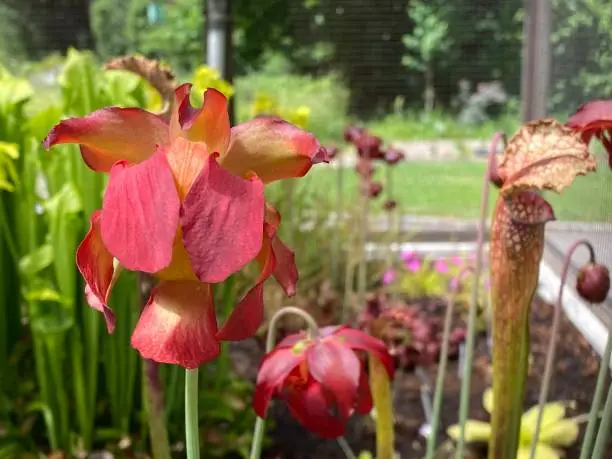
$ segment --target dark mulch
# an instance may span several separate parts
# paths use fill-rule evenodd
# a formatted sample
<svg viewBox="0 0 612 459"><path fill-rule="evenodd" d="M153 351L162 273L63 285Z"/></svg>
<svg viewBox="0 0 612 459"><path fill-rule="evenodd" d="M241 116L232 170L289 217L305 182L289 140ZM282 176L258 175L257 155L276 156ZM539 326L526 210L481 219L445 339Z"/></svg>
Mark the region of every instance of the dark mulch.
<svg viewBox="0 0 612 459"><path fill-rule="evenodd" d="M588 412L596 381L599 360L588 343L567 319L563 316L555 368L555 377L551 385L549 400L575 400L575 407L567 414L571 416ZM292 418L282 403L275 403L271 409L270 417L274 419L275 427L270 433L272 444L264 453L264 458L275 459L344 458L336 442L320 439L301 428ZM424 420L420 399L420 381L413 373L401 375L395 384L396 448L403 459L415 459L424 457L425 442L419 434L419 429ZM539 392L541 376L544 372L545 358L549 339L552 314L552 307L536 299L533 306L531 317L531 337L533 360L526 393L526 407L536 404ZM488 351L485 336L480 336L477 342L471 390L470 418L486 420L488 416L481 405L482 394L490 384ZM457 361L449 362L445 386L444 402L439 439L444 440L446 427L457 422L458 414L460 383ZM233 349L234 362L239 373L254 380L256 373L256 366L262 355L261 346L252 340L237 344ZM362 450L374 451L374 438L371 421L366 418L356 418L351 420L346 438L356 453ZM569 450L566 457L570 459L579 457L582 436L574 447ZM428 368L429 377L434 385L437 367ZM612 459L610 447L605 459Z"/></svg>

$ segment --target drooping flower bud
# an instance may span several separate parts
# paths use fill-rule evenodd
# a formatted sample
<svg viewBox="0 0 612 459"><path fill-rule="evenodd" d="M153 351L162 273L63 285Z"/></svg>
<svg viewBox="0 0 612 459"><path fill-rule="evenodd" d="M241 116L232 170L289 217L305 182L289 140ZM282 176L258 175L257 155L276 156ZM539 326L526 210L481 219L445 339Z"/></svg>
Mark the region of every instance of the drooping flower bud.
<svg viewBox="0 0 612 459"><path fill-rule="evenodd" d="M371 160L384 158L382 151L381 152L382 138L368 134L363 133L357 140L356 145L359 156L367 158Z"/></svg>
<svg viewBox="0 0 612 459"><path fill-rule="evenodd" d="M389 149L384 153L384 157L385 161L388 165L394 165L398 163L402 160L404 159L404 154L402 151L395 149Z"/></svg>
<svg viewBox="0 0 612 459"><path fill-rule="evenodd" d="M610 278L608 268L603 265L596 263L589 263L580 268L577 276L576 289L582 298L592 303L601 303L606 300L610 287Z"/></svg>
<svg viewBox="0 0 612 459"><path fill-rule="evenodd" d="M365 129L361 127L353 125L349 125L344 131L344 141L351 143L356 143L361 136L361 135L365 133Z"/></svg>
<svg viewBox="0 0 612 459"><path fill-rule="evenodd" d="M384 206L383 204L385 210L390 211L395 209L397 205L397 201L393 200L387 200L386 202L385 200Z"/></svg>
<svg viewBox="0 0 612 459"><path fill-rule="evenodd" d="M363 193L373 199L377 198L382 192L383 188L382 184L378 182L374 182L368 181L364 183L363 188Z"/></svg>

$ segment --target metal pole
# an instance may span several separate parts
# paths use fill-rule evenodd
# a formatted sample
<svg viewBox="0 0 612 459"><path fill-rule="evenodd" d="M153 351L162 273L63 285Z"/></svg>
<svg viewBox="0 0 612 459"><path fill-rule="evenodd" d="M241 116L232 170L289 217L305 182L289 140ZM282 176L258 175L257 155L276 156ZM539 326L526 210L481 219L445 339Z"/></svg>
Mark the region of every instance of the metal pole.
<svg viewBox="0 0 612 459"><path fill-rule="evenodd" d="M547 113L547 102L551 71L551 47L550 43L551 23L551 0L525 0L524 38L523 45L521 91L523 118L525 122L545 117Z"/></svg>
<svg viewBox="0 0 612 459"><path fill-rule="evenodd" d="M224 80L233 83L233 70L232 27L231 0L207 0L206 5L206 24L207 28L206 59L207 66L216 69ZM234 100L232 97L229 104L230 121L234 125Z"/></svg>

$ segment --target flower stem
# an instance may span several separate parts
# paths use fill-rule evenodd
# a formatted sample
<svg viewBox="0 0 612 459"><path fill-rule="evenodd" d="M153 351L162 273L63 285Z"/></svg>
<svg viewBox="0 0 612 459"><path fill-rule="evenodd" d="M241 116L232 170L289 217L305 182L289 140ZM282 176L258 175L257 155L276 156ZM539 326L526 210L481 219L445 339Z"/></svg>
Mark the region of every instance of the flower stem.
<svg viewBox="0 0 612 459"><path fill-rule="evenodd" d="M612 356L612 326L608 331L608 336L606 346L601 361L593 399L589 415L588 423L582 445L580 459L587 459L592 457L591 454L593 446L593 441L595 440L596 426L598 421L599 411L603 397L605 383L609 370L610 360ZM608 394L608 399L611 397Z"/></svg>
<svg viewBox="0 0 612 459"><path fill-rule="evenodd" d="M545 370L539 396L539 405L537 418L531 442L530 454L529 459L535 459L544 409L546 403L551 380L553 375L553 364L555 357L562 306L562 302L563 294L568 275L571 258L576 249L581 245L585 245L589 251L591 264L595 262L595 256L593 246L586 240L577 240L569 249L566 253L562 272L559 291L553 317L548 348L545 365Z"/></svg>
<svg viewBox="0 0 612 459"><path fill-rule="evenodd" d="M490 147L488 157L488 166L484 178L481 200L480 215L477 231L477 238L476 259L474 271L474 282L472 288L470 299L468 316L465 361L463 366L464 370L460 394L459 420L460 432L455 457L458 459L463 459L463 453L465 446L465 426L467 419L472 371L472 366L475 342L477 304L480 282L479 284L480 275L482 268L482 256L486 224L486 218L488 210L490 174L495 157L498 141L503 138L503 134L497 133Z"/></svg>
<svg viewBox="0 0 612 459"><path fill-rule="evenodd" d="M602 416L602 420L600 424L593 452L592 459L602 459L606 450L607 443L612 425L612 383L609 388ZM608 367L610 363L602 362L602 366Z"/></svg>
<svg viewBox="0 0 612 459"><path fill-rule="evenodd" d="M171 455L169 445L168 434L165 421L164 398L159 373L159 367L157 363L149 359L145 359L143 364L145 382L144 386L147 416L149 427L149 434L152 452L154 459L170 459Z"/></svg>
<svg viewBox="0 0 612 459"><path fill-rule="evenodd" d="M448 303L445 316L444 323L442 343L438 368L431 421L431 432L427 442L426 459L433 459L437 441L437 437L440 421L440 415L444 390L444 382L448 360L449 342L456 295L458 286L466 273L473 272L472 266L467 266L460 271L456 278L457 280L453 287Z"/></svg>
<svg viewBox="0 0 612 459"><path fill-rule="evenodd" d="M350 446L344 437L339 437L338 436L337 441L344 454L347 459L357 459Z"/></svg>
<svg viewBox="0 0 612 459"><path fill-rule="evenodd" d="M336 160L337 170L336 175L337 181L336 183L337 187L336 216L332 235L333 239L333 243L331 252L332 256L331 268L333 285L338 288L340 287L340 275L339 271L340 263L341 242L340 235L340 230L344 217L344 170L343 157L340 153ZM342 318L344 315L344 309L342 312Z"/></svg>
<svg viewBox="0 0 612 459"><path fill-rule="evenodd" d="M187 459L200 459L200 454L198 420L198 368L191 370L187 368L185 376L185 417L186 445Z"/></svg>
<svg viewBox="0 0 612 459"><path fill-rule="evenodd" d="M268 330L268 335L266 341L266 353L269 353L274 347L276 339L276 325L281 318L288 314L294 314L300 316L306 323L308 327L308 332L312 338L318 334L318 327L315 320L308 313L301 309L293 306L288 306L277 311L272 317L269 323ZM261 455L266 421L262 417L257 417L254 429L253 438L249 459L259 459Z"/></svg>

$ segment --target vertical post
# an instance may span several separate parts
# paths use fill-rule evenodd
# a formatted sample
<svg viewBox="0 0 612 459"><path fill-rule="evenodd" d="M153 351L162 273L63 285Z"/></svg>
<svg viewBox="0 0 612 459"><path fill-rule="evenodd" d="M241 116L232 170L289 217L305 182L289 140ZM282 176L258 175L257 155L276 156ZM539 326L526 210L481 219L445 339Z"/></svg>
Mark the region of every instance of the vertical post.
<svg viewBox="0 0 612 459"><path fill-rule="evenodd" d="M206 65L217 70L223 79L231 83L233 79L232 51L231 0L206 0L206 25L207 29L206 46ZM234 125L234 118L233 97L230 101L229 111L230 113L230 122Z"/></svg>
<svg viewBox="0 0 612 459"><path fill-rule="evenodd" d="M522 102L522 115L525 122L547 116L547 107L548 91L550 83L551 55L550 37L551 29L551 0L525 0L525 10L522 67L521 96Z"/></svg>

